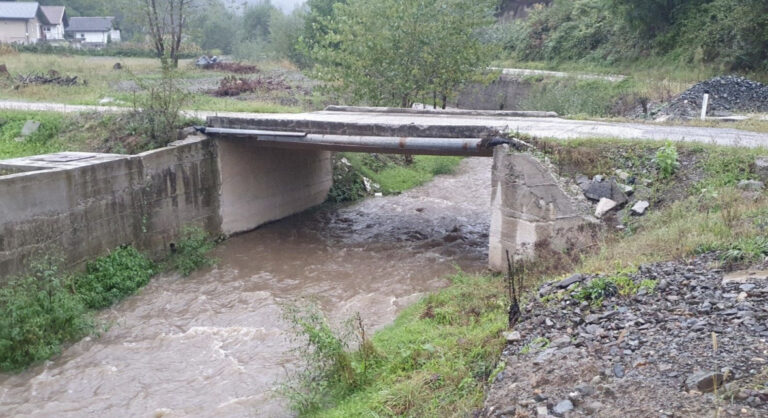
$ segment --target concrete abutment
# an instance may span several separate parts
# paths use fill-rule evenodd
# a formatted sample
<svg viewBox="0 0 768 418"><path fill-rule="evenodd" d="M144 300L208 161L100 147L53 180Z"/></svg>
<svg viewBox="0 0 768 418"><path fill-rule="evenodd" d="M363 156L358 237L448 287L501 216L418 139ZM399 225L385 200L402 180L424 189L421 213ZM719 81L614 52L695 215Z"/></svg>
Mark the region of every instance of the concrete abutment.
<svg viewBox="0 0 768 418"><path fill-rule="evenodd" d="M32 261L50 255L61 256L67 266L76 266L121 245L131 244L159 259L168 253L170 244L177 239L182 227L196 225L212 235L229 235L254 229L263 224L303 211L323 202L332 183L332 169L329 151L291 151L256 147L244 142L215 141L202 137L192 137L168 147L136 155L80 153L62 153L0 161L0 284L25 270Z"/></svg>
<svg viewBox="0 0 768 418"><path fill-rule="evenodd" d="M532 154L513 152L506 146L495 147L492 175L491 229L489 236L489 267L496 271L507 271L507 252L515 259L531 259L551 256L553 251L568 254L580 251L594 242L599 223L596 219L588 214L587 206L573 194L568 193L551 168Z"/></svg>

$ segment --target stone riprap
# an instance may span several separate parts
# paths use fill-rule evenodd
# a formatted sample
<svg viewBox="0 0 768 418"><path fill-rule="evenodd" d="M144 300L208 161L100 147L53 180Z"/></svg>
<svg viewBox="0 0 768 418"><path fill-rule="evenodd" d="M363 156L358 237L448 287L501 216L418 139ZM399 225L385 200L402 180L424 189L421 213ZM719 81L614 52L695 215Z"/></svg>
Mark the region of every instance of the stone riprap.
<svg viewBox="0 0 768 418"><path fill-rule="evenodd" d="M506 366L493 382L482 416L491 417L535 416L539 408L547 415L575 417L590 416L619 416L694 417L711 416L721 407L720 416L768 416L768 272L756 271L728 275L716 268L719 255L710 253L686 262L666 262L641 266L637 272L626 276L633 288L619 287L605 294L603 300L579 300L580 289L604 278L595 275L579 276L572 280L548 283L538 288L531 303L525 306L520 322L514 327L515 339L509 341L502 358ZM574 409L568 410L566 400L572 403Z"/></svg>

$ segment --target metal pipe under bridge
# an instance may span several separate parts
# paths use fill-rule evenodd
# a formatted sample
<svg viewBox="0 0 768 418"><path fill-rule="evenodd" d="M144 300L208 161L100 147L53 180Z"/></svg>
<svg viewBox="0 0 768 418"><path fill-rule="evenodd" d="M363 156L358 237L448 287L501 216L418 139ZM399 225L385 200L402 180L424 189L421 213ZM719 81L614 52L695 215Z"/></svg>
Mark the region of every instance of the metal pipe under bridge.
<svg viewBox="0 0 768 418"><path fill-rule="evenodd" d="M252 117L236 117L216 116L207 118L207 126L198 128L200 132L214 138L235 141L245 141L258 146L277 148L375 153L440 155L492 157L494 147L503 144L510 144L518 148L526 144L514 139L505 138L498 124L492 122L494 116L486 113L466 115L462 112L443 112L415 113L391 109L353 108L346 111L333 110L306 114L271 115L259 114ZM471 123L455 123L458 115L471 117Z"/></svg>

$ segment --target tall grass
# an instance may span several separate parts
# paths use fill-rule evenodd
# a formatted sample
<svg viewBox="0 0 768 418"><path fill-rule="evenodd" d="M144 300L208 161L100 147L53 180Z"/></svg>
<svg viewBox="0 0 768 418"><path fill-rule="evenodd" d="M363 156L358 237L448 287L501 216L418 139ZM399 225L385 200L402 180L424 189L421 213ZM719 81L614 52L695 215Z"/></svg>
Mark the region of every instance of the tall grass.
<svg viewBox="0 0 768 418"><path fill-rule="evenodd" d="M466 416L483 404L485 386L497 366L498 356L505 343L501 334L507 325L507 309L509 304L501 277L481 277L458 274L451 278L452 283L450 287L426 297L403 312L392 325L376 333L371 340L370 346L364 346L368 354L361 354L362 349L346 350L322 320L312 322L314 326L302 332L308 339L320 334L323 341L330 341L331 350L318 350L314 353L328 353L320 362L310 356L307 366L311 371L317 364L338 363L339 354L343 351L351 366L326 369L333 371L330 376L309 373L313 376L324 376L312 382L322 382L324 397L322 402L300 410L304 415L327 417L372 416ZM360 358L368 358L365 368L360 368ZM353 370L355 379L344 377L348 370Z"/></svg>

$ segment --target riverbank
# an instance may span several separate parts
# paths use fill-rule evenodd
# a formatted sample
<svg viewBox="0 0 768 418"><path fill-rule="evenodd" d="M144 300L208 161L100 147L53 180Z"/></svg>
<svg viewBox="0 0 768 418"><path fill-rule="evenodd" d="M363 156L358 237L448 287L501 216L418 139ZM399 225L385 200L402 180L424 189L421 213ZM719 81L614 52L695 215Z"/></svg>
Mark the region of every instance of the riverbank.
<svg viewBox="0 0 768 418"><path fill-rule="evenodd" d="M645 417L764 416L768 411L768 330L764 324L767 318L768 284L764 261L755 265L753 271L731 271L724 263L727 253L708 253L675 261L644 264L635 270L613 275L574 275L533 289L533 296L523 311L521 319L507 335L508 344L501 357L502 371L493 380L481 417L512 417L524 415L550 416Z"/></svg>
<svg viewBox="0 0 768 418"><path fill-rule="evenodd" d="M400 194L368 199L350 204L323 206L228 239L217 246L210 255L219 261L215 267L204 268L183 279L174 274L156 276L140 292L98 313L97 319L111 326L96 337L87 337L63 350L62 354L17 374L0 374L0 408L16 416L78 416L93 410L109 416L148 415L289 416L286 401L275 393L288 372L300 366L287 332L289 326L282 318L282 306L290 301L316 300L333 323L342 322L359 311L370 333L389 325L401 311L427 293L446 287L457 266L469 275L482 272L487 263L487 247L490 213L490 159L483 158L462 159L455 174L437 176L433 181Z"/></svg>
<svg viewBox="0 0 768 418"><path fill-rule="evenodd" d="M340 416L372 414L415 416L462 416L483 410L489 416L514 416L515 411L534 413L542 405L551 414L559 401L581 402L579 412L588 414L587 401L603 402L590 407L610 417L612 412L640 405L641 401L604 401L601 397L568 399L583 369L568 366L577 363L579 353L595 344L577 331L591 324L585 318L592 314L612 318L616 306L627 306L638 327L649 321L642 312L665 309L669 314L654 314L654 327L642 328L642 336L653 330L657 344L679 337L679 360L664 357L665 367L679 370L678 378L695 372L686 359L697 359L712 346L705 345L715 328L697 328L698 333L665 334L657 327L685 316L675 303L689 299L703 301L714 290L726 305L736 303L738 294L719 286L724 272L760 264L768 254L764 241L767 198L757 159L768 156L767 150L629 141L584 140L568 142L539 140L540 158L549 159L560 176L573 181L600 176L625 183L631 190L626 206L606 216L601 245L584 254L563 255L551 260L538 260L527 267L526 285L530 292L522 300L525 309L515 334L505 333L508 303L506 281L500 277L462 277L450 287L436 292L408 310L393 325L371 337L368 358L360 350L349 353L352 366L364 361L372 365L354 379L354 386L343 379L329 379L317 406L297 405L308 416ZM640 360L652 354L624 355L624 346L642 339L621 334L622 326L606 325L606 336L599 347L621 349L615 356L628 375L633 367L645 367ZM712 357L738 363L743 358L727 357L742 345L750 346L755 356L761 357L749 327L732 334L726 326L717 326L722 349ZM665 385L646 392L644 412L665 408L674 378L662 377ZM710 409L711 404L688 394L680 394L689 417ZM602 371L614 367L600 358L602 351L590 351L587 357L601 379L615 379ZM762 374L757 359L755 364L740 362L741 370L757 370L743 375L742 383L750 383ZM649 203L643 217L631 214L629 209L639 200ZM479 334L471 338L460 337L469 322ZM577 280L561 289L556 284L578 272ZM551 345L553 354L540 362L534 358ZM754 387L746 387L747 399L762 396ZM629 399L629 380L616 380ZM546 378L561 372L548 372L542 378L538 372L562 369L563 378ZM475 367L467 367L467 353L474 353ZM497 362L488 361L489 350L498 350ZM622 309L615 323L623 326L626 311ZM758 289L752 306L760 306L762 294ZM618 392L609 380L604 393ZM481 395L485 389L491 391L485 406ZM528 370L538 381L517 371ZM535 391L539 386L543 392L537 399ZM548 316L554 325L543 324ZM659 355L661 348L648 348ZM442 301L436 310L433 300ZM478 294L467 293L472 286Z"/></svg>
<svg viewBox="0 0 768 418"><path fill-rule="evenodd" d="M9 278L6 285L0 287L0 371L18 371L59 354L63 348L96 331L104 325L94 320L94 314L137 292L148 283L153 276L161 272L177 271L184 276L211 262L205 255L214 245L200 229L187 228L179 239L176 252L158 264L131 246L123 246L87 263L84 272L73 273L61 270L61 261L54 256L45 256L33 262L27 274L17 278Z"/></svg>

